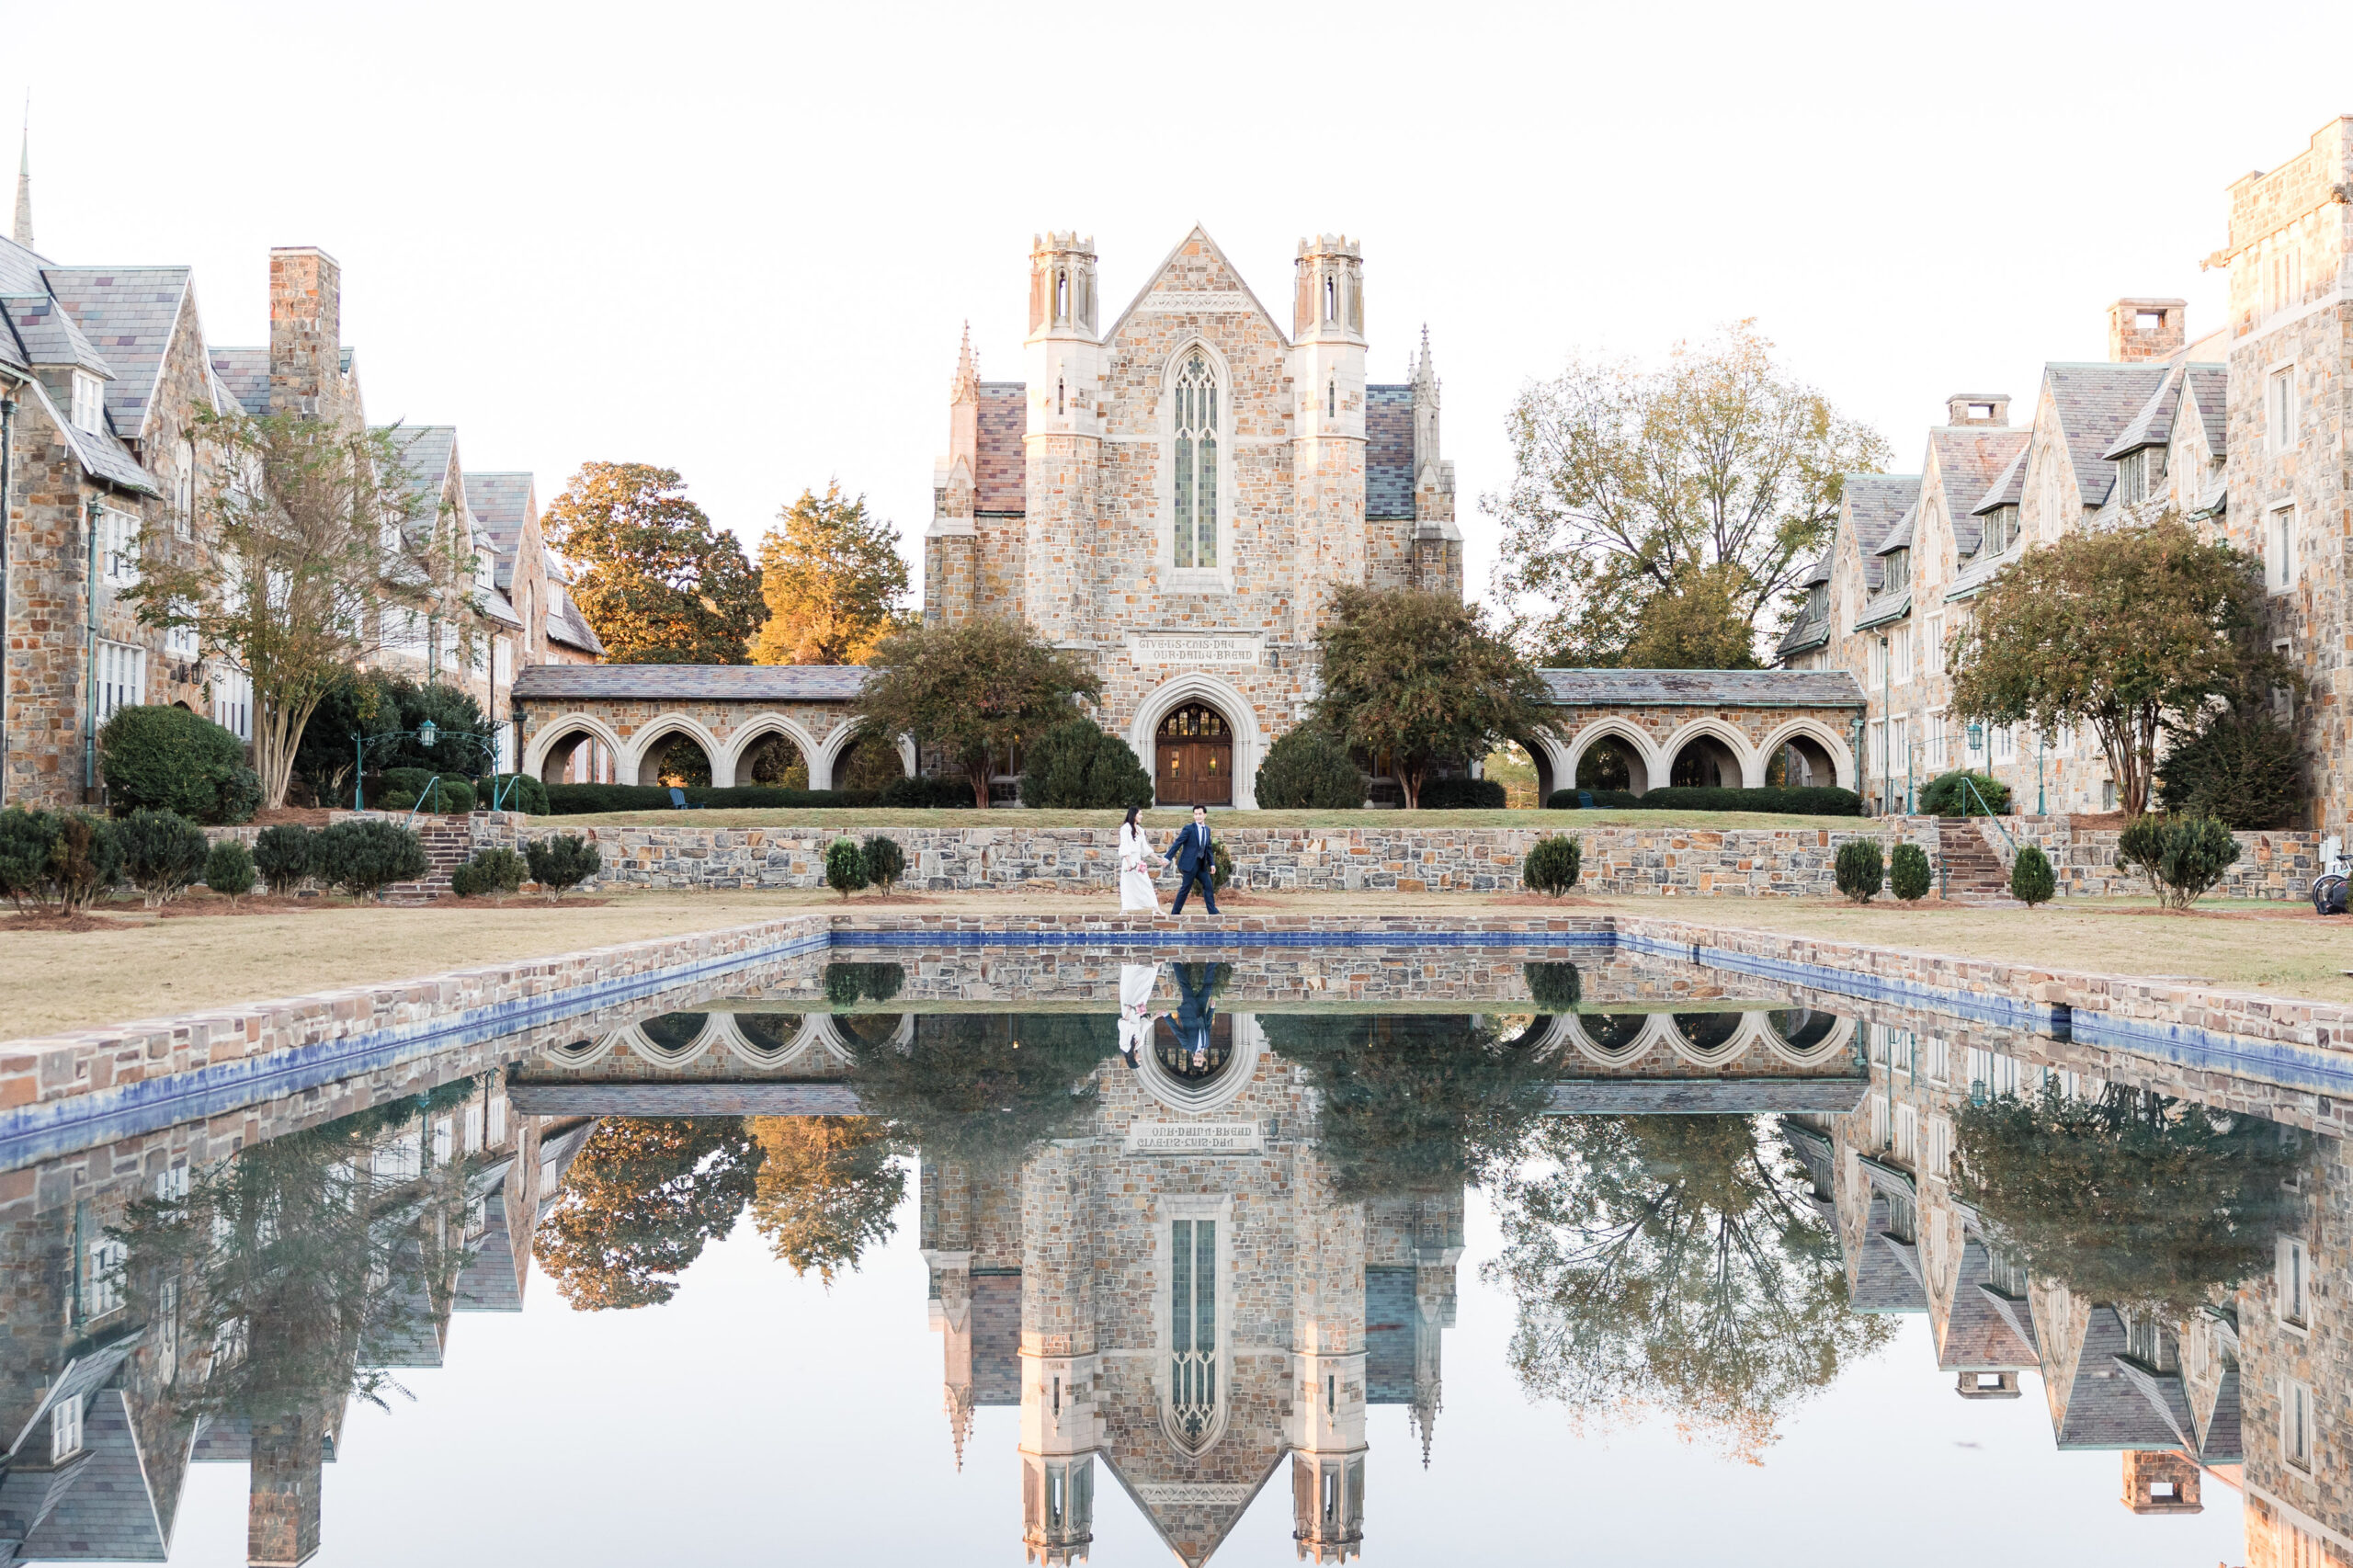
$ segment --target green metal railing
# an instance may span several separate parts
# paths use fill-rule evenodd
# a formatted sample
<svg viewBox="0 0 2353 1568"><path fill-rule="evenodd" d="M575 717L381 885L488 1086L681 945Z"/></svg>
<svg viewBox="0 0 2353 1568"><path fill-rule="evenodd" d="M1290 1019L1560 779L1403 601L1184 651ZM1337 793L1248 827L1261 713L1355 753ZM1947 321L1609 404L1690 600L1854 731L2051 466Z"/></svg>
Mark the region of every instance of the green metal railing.
<svg viewBox="0 0 2353 1568"><path fill-rule="evenodd" d="M1964 771L1960 778L1963 792L1961 815L1965 818L1969 815L1969 802L1974 801L1979 810L1995 829L2008 848L2008 859L2014 863L2019 847L2017 841L2001 824L1997 816L1985 802L1968 775Z"/></svg>

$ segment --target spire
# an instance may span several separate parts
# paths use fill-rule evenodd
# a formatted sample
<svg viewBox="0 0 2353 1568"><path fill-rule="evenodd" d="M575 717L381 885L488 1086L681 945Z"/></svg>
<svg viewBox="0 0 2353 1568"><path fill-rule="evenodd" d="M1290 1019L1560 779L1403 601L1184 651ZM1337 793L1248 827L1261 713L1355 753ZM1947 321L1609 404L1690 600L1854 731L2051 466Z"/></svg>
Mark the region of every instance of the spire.
<svg viewBox="0 0 2353 1568"><path fill-rule="evenodd" d="M949 1421L957 1471L961 1473L965 1447L972 1426L974 1401L970 1384L960 1387L950 1383L945 1388L943 1405Z"/></svg>
<svg viewBox="0 0 2353 1568"><path fill-rule="evenodd" d="M29 187L29 94L28 94L20 151L20 165L17 189L13 233L14 242L30 251L35 245L32 223Z"/></svg>
<svg viewBox="0 0 2353 1568"><path fill-rule="evenodd" d="M1412 382L1417 389L1426 385L1435 388L1437 381L1429 340L1429 332L1426 323L1422 330L1421 350L1413 366Z"/></svg>
<svg viewBox="0 0 2353 1568"><path fill-rule="evenodd" d="M978 401L977 364L970 344L969 320L964 324L957 369L951 382L951 404Z"/></svg>

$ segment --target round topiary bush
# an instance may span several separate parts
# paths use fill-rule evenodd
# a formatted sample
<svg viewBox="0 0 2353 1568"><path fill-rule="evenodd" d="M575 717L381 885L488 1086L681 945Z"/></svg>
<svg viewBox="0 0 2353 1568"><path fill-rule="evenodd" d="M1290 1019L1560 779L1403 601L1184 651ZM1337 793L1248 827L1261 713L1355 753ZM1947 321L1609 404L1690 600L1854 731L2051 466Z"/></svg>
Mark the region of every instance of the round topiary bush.
<svg viewBox="0 0 2353 1568"><path fill-rule="evenodd" d="M267 827L257 835L253 849L254 865L273 896L291 895L312 873L314 834L300 824L281 824Z"/></svg>
<svg viewBox="0 0 2353 1568"><path fill-rule="evenodd" d="M1916 844L1902 843L1894 846L1890 858L1888 876L1890 891L1902 902L1915 902L1926 896L1932 883L1932 870L1925 851Z"/></svg>
<svg viewBox="0 0 2353 1568"><path fill-rule="evenodd" d="M1368 782L1344 746L1326 731L1313 724L1302 724L1274 741L1257 769L1255 785L1256 798L1261 809L1360 810L1367 797Z"/></svg>
<svg viewBox="0 0 2353 1568"><path fill-rule="evenodd" d="M1582 843L1573 836L1554 835L1539 839L1523 858L1522 882L1531 890L1553 897L1562 896L1575 886L1581 874Z"/></svg>
<svg viewBox="0 0 2353 1568"><path fill-rule="evenodd" d="M1858 903L1866 903L1880 892L1884 874L1884 862L1880 846L1875 840L1856 839L1840 846L1835 861L1834 879L1837 890Z"/></svg>
<svg viewBox="0 0 2353 1568"><path fill-rule="evenodd" d="M202 881L212 892L226 897L233 903L251 892L256 881L254 858L244 844L234 839L224 838L210 846L202 869Z"/></svg>
<svg viewBox="0 0 2353 1568"><path fill-rule="evenodd" d="M458 897L483 897L503 898L517 892L528 869L524 858L510 848L501 846L482 850L452 871L451 889Z"/></svg>
<svg viewBox="0 0 2353 1568"><path fill-rule="evenodd" d="M602 869L600 850L580 835L561 835L529 842L523 850L531 880L548 892L551 899L597 875Z"/></svg>
<svg viewBox="0 0 2353 1568"><path fill-rule="evenodd" d="M1581 1004L1581 976L1576 964L1565 961L1529 961L1523 968L1532 1000L1547 1012L1557 1014L1574 1011Z"/></svg>
<svg viewBox="0 0 2353 1568"><path fill-rule="evenodd" d="M210 849L202 830L188 819L169 811L141 809L116 823L113 832L122 858L123 874L141 893L147 907L158 907L179 897L201 875Z"/></svg>
<svg viewBox="0 0 2353 1568"><path fill-rule="evenodd" d="M1026 806L1067 809L1120 809L1150 807L1154 798L1153 781L1125 742L1103 731L1093 720L1079 716L1051 728L1025 748L1020 800Z"/></svg>
<svg viewBox="0 0 2353 1568"><path fill-rule="evenodd" d="M326 886L344 890L355 900L381 897L383 889L401 882L420 881L426 875L430 864L415 832L379 818L335 823L317 833L313 843L312 871Z"/></svg>
<svg viewBox="0 0 2353 1568"><path fill-rule="evenodd" d="M863 850L856 841L844 837L835 840L828 846L824 862L825 882L847 900L849 894L869 885L870 879Z"/></svg>
<svg viewBox="0 0 2353 1568"><path fill-rule="evenodd" d="M1918 811L1924 814L1941 816L1983 815L1990 809L1992 814L2007 814L2013 796L2008 785L1988 774L1959 768L1941 774L1921 788L1917 799ZM1973 797L1963 785L1973 787Z"/></svg>
<svg viewBox="0 0 2353 1568"><path fill-rule="evenodd" d="M245 763L245 745L230 730L185 710L168 705L142 705L120 708L100 731L100 770L108 788L109 805L119 812L159 809L203 823L221 824L246 821L259 806L261 794L258 778Z"/></svg>
<svg viewBox="0 0 2353 1568"><path fill-rule="evenodd" d="M86 906L120 879L120 852L109 822L85 813L59 813L10 808L0 812L0 892L22 912L54 910L67 915Z"/></svg>
<svg viewBox="0 0 2353 1568"><path fill-rule="evenodd" d="M862 850L869 879L881 887L886 898L905 870L905 856L902 846L887 835L874 835L865 840Z"/></svg>
<svg viewBox="0 0 2353 1568"><path fill-rule="evenodd" d="M2055 879L2052 868L2043 850L2036 846L2029 845L2020 848L2012 868L2009 885L2012 895L2031 907L2050 901L2055 893Z"/></svg>

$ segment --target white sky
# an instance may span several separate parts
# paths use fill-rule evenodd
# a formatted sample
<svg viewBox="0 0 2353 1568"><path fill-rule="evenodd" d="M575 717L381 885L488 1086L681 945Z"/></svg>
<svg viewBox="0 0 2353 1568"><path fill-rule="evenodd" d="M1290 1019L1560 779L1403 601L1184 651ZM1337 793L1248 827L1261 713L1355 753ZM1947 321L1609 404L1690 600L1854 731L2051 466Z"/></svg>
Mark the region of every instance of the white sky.
<svg viewBox="0 0 2353 1568"><path fill-rule="evenodd" d="M2187 296L2195 335L2219 319L2221 282L2196 262L2222 244L2226 183L2294 154L2327 118L2353 110L2353 8L2273 5L2254 34L2211 6L1283 6L1133 7L248 6L0 6L0 93L32 93L35 217L41 251L63 264L193 264L207 334L219 345L266 341L267 246L314 243L344 264L346 341L357 347L372 416L457 424L468 467L535 470L544 505L585 460L637 460L679 468L700 504L751 544L789 498L835 475L896 521L917 565L960 324L969 316L985 377L1018 377L1029 237L1051 226L1093 233L1113 311L1197 218L1280 312L1298 237L1324 229L1363 238L1374 379L1400 381L1421 323L1431 326L1474 585L1483 590L1496 535L1476 501L1507 481L1503 411L1574 347L1646 353L1753 314L1799 371L1893 438L1906 471L1951 391L2011 391L2023 417L2043 360L2105 357L2105 304L2123 293Z"/></svg>

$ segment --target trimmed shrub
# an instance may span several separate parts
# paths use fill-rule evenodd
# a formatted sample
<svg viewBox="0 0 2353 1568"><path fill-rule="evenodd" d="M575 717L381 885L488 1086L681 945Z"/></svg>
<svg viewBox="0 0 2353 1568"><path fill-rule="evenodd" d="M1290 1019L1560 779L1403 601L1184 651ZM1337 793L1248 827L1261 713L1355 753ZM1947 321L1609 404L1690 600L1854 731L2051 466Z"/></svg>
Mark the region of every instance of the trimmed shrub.
<svg viewBox="0 0 2353 1568"><path fill-rule="evenodd" d="M2009 786L1988 774L1958 768L1939 775L1919 789L1916 802L1920 813L1939 816L1984 815L1986 807L1995 815L2007 814L2013 798ZM1975 790L1973 799L1964 788L1964 782Z"/></svg>
<svg viewBox="0 0 2353 1568"><path fill-rule="evenodd" d="M1424 785L1420 795L1419 807L1426 810L1467 809L1504 809L1507 803L1506 788L1498 780L1462 777L1434 778Z"/></svg>
<svg viewBox="0 0 2353 1568"><path fill-rule="evenodd" d="M211 891L234 902L251 892L256 881L254 858L244 844L234 839L223 839L211 845L202 869L202 881Z"/></svg>
<svg viewBox="0 0 2353 1568"><path fill-rule="evenodd" d="M1889 859L1888 876L1890 891L1902 902L1915 902L1926 896L1932 883L1932 870L1927 854L1919 846L1906 842L1894 846Z"/></svg>
<svg viewBox="0 0 2353 1568"><path fill-rule="evenodd" d="M2153 891L2166 907L2185 911L2220 881L2240 855L2240 847L2226 824L2212 818L2150 814L2130 823L2120 836L2118 869L2137 869L2151 881Z"/></svg>
<svg viewBox="0 0 2353 1568"><path fill-rule="evenodd" d="M1231 884L1233 875L1233 868L1222 836L1213 836L1211 842L1211 881L1213 888L1222 891Z"/></svg>
<svg viewBox="0 0 2353 1568"><path fill-rule="evenodd" d="M1638 808L1643 805L1645 798L1628 791L1610 790L1588 790L1582 792L1591 799L1594 809L1617 809ZM1574 810L1582 807L1578 790L1574 789L1555 790L1545 801L1546 808Z"/></svg>
<svg viewBox="0 0 2353 1568"><path fill-rule="evenodd" d="M542 786L545 812L531 814L584 814L673 809L669 787L612 784L558 784ZM738 786L723 788L693 787L683 790L688 803L699 806L745 808L859 807L878 804L877 797L864 792L801 790L765 786ZM968 787L960 797L963 804L971 803Z"/></svg>
<svg viewBox="0 0 2353 1568"><path fill-rule="evenodd" d="M415 768L394 768L381 776L381 798L375 802L380 809L407 812L413 808L423 812L461 814L475 810L476 796L472 784L458 776Z"/></svg>
<svg viewBox="0 0 2353 1568"><path fill-rule="evenodd" d="M1367 796L1368 781L1342 744L1318 725L1301 724L1274 741L1256 774L1255 793L1261 809L1360 810Z"/></svg>
<svg viewBox="0 0 2353 1568"><path fill-rule="evenodd" d="M2012 868L2009 887L2012 895L2031 907L2051 901L2055 892L2055 880L2052 868L2043 850L2038 846L2029 845L2020 848Z"/></svg>
<svg viewBox="0 0 2353 1568"><path fill-rule="evenodd" d="M1852 790L1825 786L1745 789L1698 787L1670 787L1652 790L1633 801L1642 809L1731 811L1790 814L1863 816L1861 797Z"/></svg>
<svg viewBox="0 0 2353 1568"><path fill-rule="evenodd" d="M837 1010L847 1009L862 998L879 1003L888 1003L899 994L904 979L903 965L891 961L828 963L824 970L824 983L829 1006Z"/></svg>
<svg viewBox="0 0 2353 1568"><path fill-rule="evenodd" d="M1549 1013L1558 1014L1573 1011L1581 1004L1581 974L1574 961L1529 961L1523 966L1531 997L1540 1007Z"/></svg>
<svg viewBox="0 0 2353 1568"><path fill-rule="evenodd" d="M918 775L894 780L882 790L879 800L880 805L898 809L970 809L973 807L972 790L968 780Z"/></svg>
<svg viewBox="0 0 2353 1568"><path fill-rule="evenodd" d="M1575 887L1581 872L1582 848L1580 840L1567 835L1552 835L1536 841L1523 859L1522 881L1531 890L1556 898Z"/></svg>
<svg viewBox="0 0 2353 1568"><path fill-rule="evenodd" d="M840 790L821 791L787 789L776 786L747 785L688 790L689 801L714 808L791 808L813 807L857 808L878 804L878 796L869 791Z"/></svg>
<svg viewBox="0 0 2353 1568"><path fill-rule="evenodd" d="M108 790L108 804L119 812L158 809L205 823L224 824L246 821L260 805L261 790L257 777L246 764L244 744L230 730L182 709L166 705L141 705L119 709L100 732L100 769Z"/></svg>
<svg viewBox="0 0 2353 1568"><path fill-rule="evenodd" d="M256 867L273 896L291 895L311 874L314 850L313 831L299 824L282 824L265 828L257 835L252 851Z"/></svg>
<svg viewBox="0 0 2353 1568"><path fill-rule="evenodd" d="M896 841L883 835L874 835L867 838L861 848L870 880L881 887L886 898L904 872L906 861L904 850Z"/></svg>
<svg viewBox="0 0 2353 1568"><path fill-rule="evenodd" d="M560 835L527 842L524 852L531 880L548 892L551 900L597 875L601 870L601 855L597 846L580 835Z"/></svg>
<svg viewBox="0 0 2353 1568"><path fill-rule="evenodd" d="M856 841L845 837L835 839L827 848L824 858L824 881L847 900L849 894L869 885L870 879L863 850Z"/></svg>
<svg viewBox="0 0 2353 1568"><path fill-rule="evenodd" d="M502 899L517 892L528 869L525 860L512 849L501 846L482 850L453 870L451 880L452 892L460 897L490 897Z"/></svg>
<svg viewBox="0 0 2353 1568"><path fill-rule="evenodd" d="M529 815L550 815L547 788L540 780L528 774L510 773L487 776L473 782L480 808L516 812Z"/></svg>
<svg viewBox="0 0 2353 1568"><path fill-rule="evenodd" d="M0 893L23 912L53 907L67 915L94 903L99 893L120 879L120 853L109 822L84 812L63 814L11 807L0 812Z"/></svg>
<svg viewBox="0 0 2353 1568"><path fill-rule="evenodd" d="M1880 892L1884 873L1884 864L1880 845L1876 840L1856 839L1841 846L1835 859L1834 879L1837 890L1858 903L1867 903Z"/></svg>
<svg viewBox="0 0 2353 1568"><path fill-rule="evenodd" d="M312 846L311 870L326 887L344 889L356 903L363 897L379 898L384 889L396 883L422 880L430 867L418 835L410 829L379 818L335 823L315 834Z"/></svg>
<svg viewBox="0 0 2353 1568"><path fill-rule="evenodd" d="M1054 726L1025 748L1019 797L1024 806L1062 809L1105 809L1148 808L1154 801L1154 782L1125 742L1103 730L1093 720L1081 716Z"/></svg>
<svg viewBox="0 0 2353 1568"><path fill-rule="evenodd" d="M141 809L115 824L115 838L120 851L124 875L142 894L146 907L157 907L179 897L201 875L210 849L202 830L188 819L169 811Z"/></svg>
<svg viewBox="0 0 2353 1568"><path fill-rule="evenodd" d="M2259 830L2292 827L2302 794L2303 756L2291 729L2275 718L2267 703L2247 701L2225 708L2202 711L2192 727L2167 723L2168 750L2155 770L2160 800L2165 812L2214 818L2236 829Z"/></svg>

